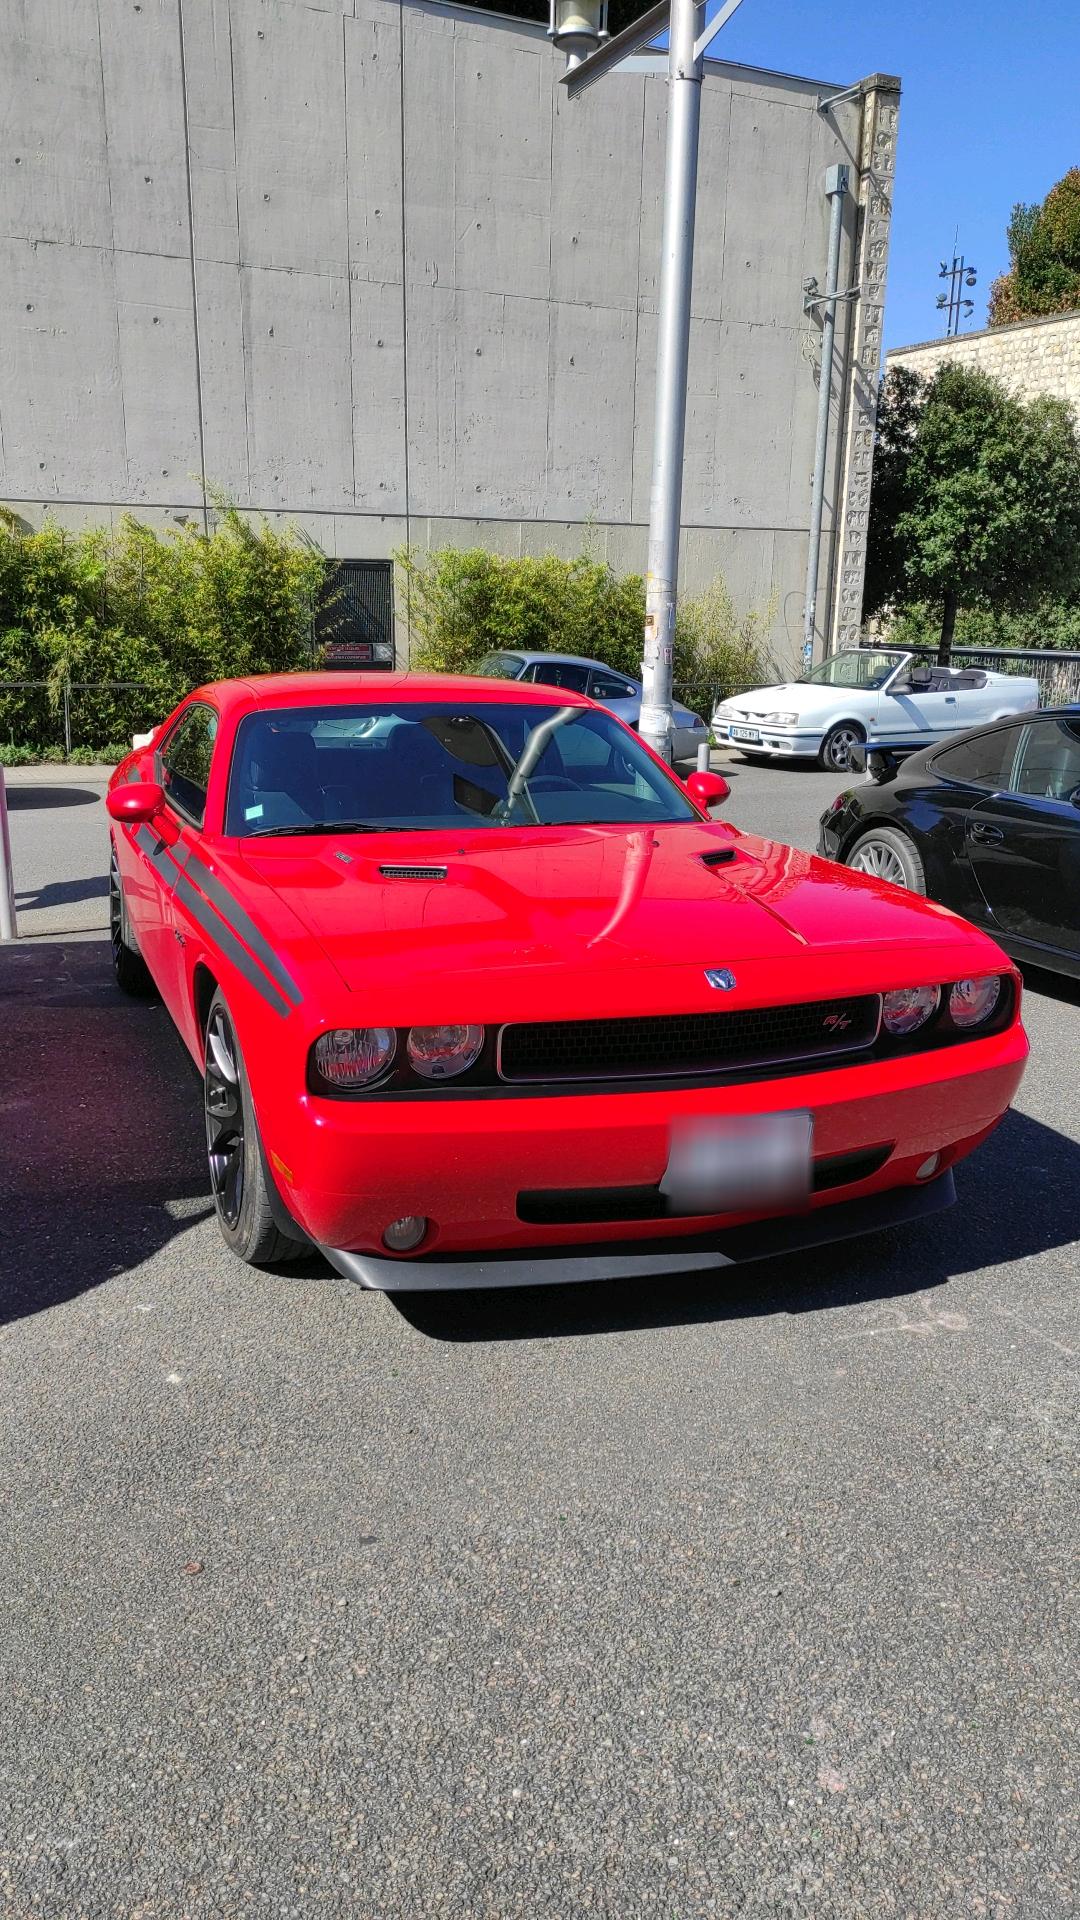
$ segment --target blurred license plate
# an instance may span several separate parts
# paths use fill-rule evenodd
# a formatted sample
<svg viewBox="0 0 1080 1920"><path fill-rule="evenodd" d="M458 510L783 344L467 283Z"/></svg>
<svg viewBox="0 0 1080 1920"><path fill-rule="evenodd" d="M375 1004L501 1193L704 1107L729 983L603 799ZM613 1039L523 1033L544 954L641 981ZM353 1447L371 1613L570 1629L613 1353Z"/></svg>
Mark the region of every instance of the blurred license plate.
<svg viewBox="0 0 1080 1920"><path fill-rule="evenodd" d="M761 736L759 729L742 726L732 725L729 729L730 738L754 742L760 741Z"/></svg>
<svg viewBox="0 0 1080 1920"><path fill-rule="evenodd" d="M764 1207L786 1207L798 1204L809 1197L811 1180L813 1121L809 1112L793 1112L770 1115L680 1121L673 1124L667 1169L660 1185L672 1211L689 1215L755 1211Z"/></svg>

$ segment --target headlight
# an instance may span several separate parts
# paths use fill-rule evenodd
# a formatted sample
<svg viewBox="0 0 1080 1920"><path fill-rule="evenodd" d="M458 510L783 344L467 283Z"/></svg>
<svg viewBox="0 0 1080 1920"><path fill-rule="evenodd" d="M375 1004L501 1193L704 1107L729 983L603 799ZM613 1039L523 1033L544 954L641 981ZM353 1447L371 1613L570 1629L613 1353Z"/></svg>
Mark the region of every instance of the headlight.
<svg viewBox="0 0 1080 1920"><path fill-rule="evenodd" d="M954 1025L963 1030L977 1027L989 1020L999 1002L1002 982L998 975L960 980L952 986L949 999L949 1015Z"/></svg>
<svg viewBox="0 0 1080 1920"><path fill-rule="evenodd" d="M779 727L793 726L797 723L799 716L792 712L778 712L765 715L764 724Z"/></svg>
<svg viewBox="0 0 1080 1920"><path fill-rule="evenodd" d="M921 1028L936 1012L940 999L940 989L935 986L923 986L887 992L883 998L883 1025L887 1033L896 1037L907 1036Z"/></svg>
<svg viewBox="0 0 1080 1920"><path fill-rule="evenodd" d="M456 1076L468 1070L477 1061L483 1046L485 1031L483 1025L462 1025L412 1027L408 1037L407 1050L410 1066L421 1077L430 1080L442 1080Z"/></svg>
<svg viewBox="0 0 1080 1920"><path fill-rule="evenodd" d="M368 1085L382 1076L392 1063L396 1049L396 1036L393 1030L377 1028L352 1030L330 1030L319 1037L312 1052L317 1075L330 1087L350 1090Z"/></svg>

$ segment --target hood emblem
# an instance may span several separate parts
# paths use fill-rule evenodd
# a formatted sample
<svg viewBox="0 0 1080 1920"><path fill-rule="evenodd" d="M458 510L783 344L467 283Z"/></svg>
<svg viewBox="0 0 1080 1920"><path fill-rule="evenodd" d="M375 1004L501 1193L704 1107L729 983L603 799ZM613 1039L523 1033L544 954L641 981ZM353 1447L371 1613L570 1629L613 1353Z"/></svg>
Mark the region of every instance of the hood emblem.
<svg viewBox="0 0 1080 1920"><path fill-rule="evenodd" d="M716 990L729 991L734 990L737 984L735 975L727 967L717 969L705 969L705 976L707 983Z"/></svg>

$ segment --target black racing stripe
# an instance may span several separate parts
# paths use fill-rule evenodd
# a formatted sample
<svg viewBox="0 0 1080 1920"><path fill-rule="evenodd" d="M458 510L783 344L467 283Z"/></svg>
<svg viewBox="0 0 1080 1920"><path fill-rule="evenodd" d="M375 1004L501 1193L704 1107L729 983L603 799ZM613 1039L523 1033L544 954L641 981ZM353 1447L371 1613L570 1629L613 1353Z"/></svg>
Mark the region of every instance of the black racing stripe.
<svg viewBox="0 0 1080 1920"><path fill-rule="evenodd" d="M177 870L173 882L176 895L192 918L202 927L212 941L226 956L239 973L266 998L275 1011L286 1017L291 1010L289 1003L265 975L230 926L224 922L183 871Z"/></svg>
<svg viewBox="0 0 1080 1920"><path fill-rule="evenodd" d="M276 952L237 899L224 884L195 853L190 852L184 870L197 880L200 889L257 956L283 993L296 1007L302 1003L302 992Z"/></svg>
<svg viewBox="0 0 1080 1920"><path fill-rule="evenodd" d="M174 882L178 871L176 860L170 855L167 845L146 826L141 826L135 836L136 842L164 883L170 887Z"/></svg>

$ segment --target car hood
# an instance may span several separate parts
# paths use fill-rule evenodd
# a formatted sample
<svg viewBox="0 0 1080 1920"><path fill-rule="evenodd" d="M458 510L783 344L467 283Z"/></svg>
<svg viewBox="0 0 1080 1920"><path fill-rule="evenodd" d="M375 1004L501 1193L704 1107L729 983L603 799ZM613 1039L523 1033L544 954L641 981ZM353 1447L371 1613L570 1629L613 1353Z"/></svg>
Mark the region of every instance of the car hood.
<svg viewBox="0 0 1080 1920"><path fill-rule="evenodd" d="M846 698L860 700L865 697L865 689L843 689L796 683L783 683L773 686L757 688L722 703L723 714L745 714L756 719L775 712L792 711L804 716L831 709Z"/></svg>
<svg viewBox="0 0 1080 1920"><path fill-rule="evenodd" d="M545 999L573 974L597 992L599 982L621 980L620 1001L655 992L640 985L648 970L723 968L754 962L835 970L835 955L892 950L909 970L912 946L968 939L995 948L944 909L814 856L705 822L647 828L571 827L483 831L455 836L424 832L330 839L304 849L278 842L243 856L253 881L278 893L321 946L348 987L360 993L379 988L380 1005L431 1001L436 983L473 977L497 998L508 997L495 983L501 975L515 1003L537 991Z"/></svg>

